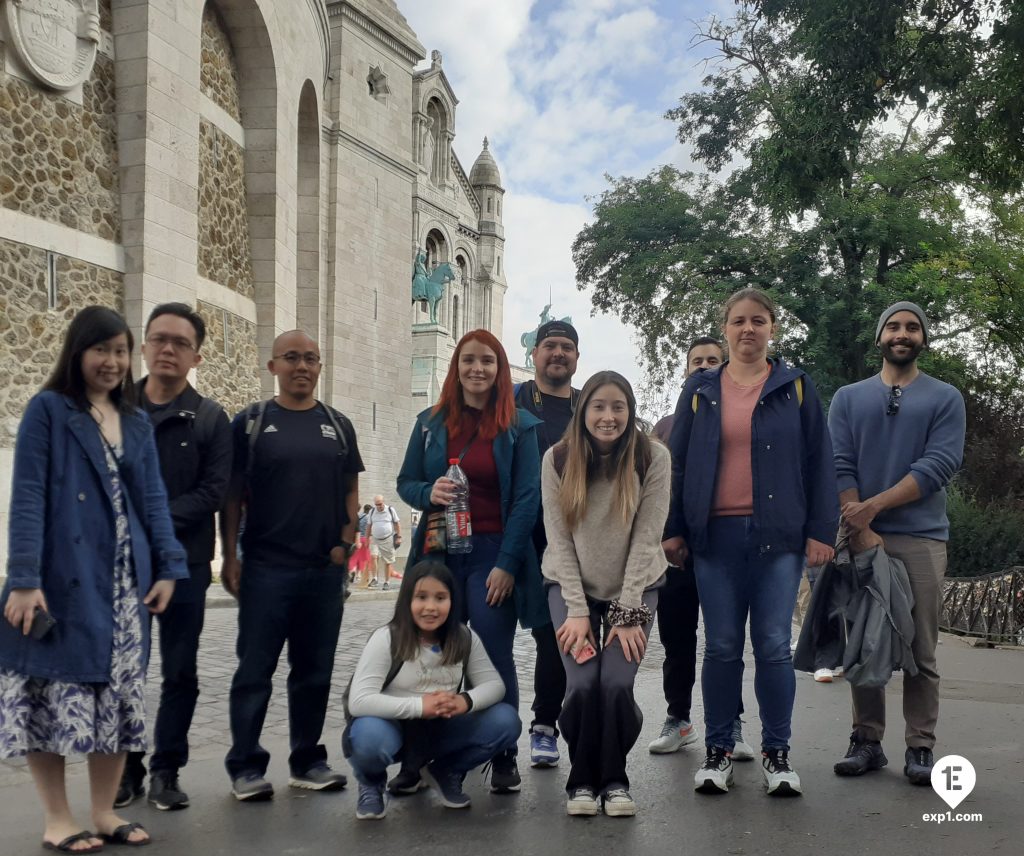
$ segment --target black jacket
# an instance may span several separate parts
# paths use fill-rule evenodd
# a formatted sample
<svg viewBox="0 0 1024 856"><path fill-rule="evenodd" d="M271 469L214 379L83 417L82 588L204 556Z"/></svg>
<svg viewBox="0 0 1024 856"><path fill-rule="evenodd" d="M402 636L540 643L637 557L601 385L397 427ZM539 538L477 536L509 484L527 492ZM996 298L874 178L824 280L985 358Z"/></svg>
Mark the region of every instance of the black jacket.
<svg viewBox="0 0 1024 856"><path fill-rule="evenodd" d="M190 384L166 409L151 412L144 393L145 381L145 377L136 385L140 403L148 412L153 425L161 471L167 491L175 535L186 551L189 564L207 563L213 558L215 543L215 514L221 507L227 491L232 468L232 435L229 420L221 407L212 401L205 406L216 408L212 418L196 420L203 398Z"/></svg>

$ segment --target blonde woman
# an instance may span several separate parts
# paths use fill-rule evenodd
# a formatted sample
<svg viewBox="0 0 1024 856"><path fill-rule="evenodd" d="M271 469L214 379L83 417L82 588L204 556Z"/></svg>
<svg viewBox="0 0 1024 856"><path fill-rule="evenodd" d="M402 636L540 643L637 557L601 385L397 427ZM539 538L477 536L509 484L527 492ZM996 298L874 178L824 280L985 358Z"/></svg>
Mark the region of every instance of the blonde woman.
<svg viewBox="0 0 1024 856"><path fill-rule="evenodd" d="M626 772L626 759L641 730L643 717L634 699L634 678L646 649L665 566L660 540L668 512L671 465L668 449L647 437L637 426L635 397L628 381L613 370L596 373L584 387L564 439L545 454L542 467L543 508L548 542L541 569L548 584L548 601L566 673L567 688L559 724L569 746L571 768L567 784L569 815L597 815L600 796L608 816L633 816L636 812Z"/></svg>

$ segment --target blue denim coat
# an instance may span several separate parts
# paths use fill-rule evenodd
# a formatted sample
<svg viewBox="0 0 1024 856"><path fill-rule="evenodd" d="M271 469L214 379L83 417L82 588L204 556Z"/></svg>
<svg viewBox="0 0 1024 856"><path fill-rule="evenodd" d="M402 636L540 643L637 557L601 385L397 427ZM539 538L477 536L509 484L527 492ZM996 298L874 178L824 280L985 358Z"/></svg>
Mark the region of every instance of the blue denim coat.
<svg viewBox="0 0 1024 856"><path fill-rule="evenodd" d="M829 545L834 542L839 522L838 490L831 439L812 379L799 368L788 366L782 359L772 359L772 369L752 414L751 448L753 491L753 520L761 552L803 552L808 537ZM686 380L679 400L669 444L673 459L672 504L665 532L666 538L682 534L691 550L699 553L707 550L707 527L715 497L721 434L721 374L723 367L697 372Z"/></svg>
<svg viewBox="0 0 1024 856"><path fill-rule="evenodd" d="M540 502L540 459L536 427L541 421L524 409L518 408L516 422L493 440L492 448L500 485L503 533L496 565L515 577L514 596L519 622L525 628L541 626L551 621L543 589L539 564L532 538ZM430 504L430 493L436 479L444 475L448 468L448 439L444 412L432 416L429 408L418 415L397 481L397 492L408 505L424 511L416 530L408 561L410 567L421 559L425 535L427 513L441 508Z"/></svg>
<svg viewBox="0 0 1024 856"><path fill-rule="evenodd" d="M8 577L0 602L5 604L11 588L42 588L56 625L47 637L37 642L0 619L0 665L28 676L79 682L109 682L113 631L113 580L116 538L112 492L101 436L93 419L67 398L54 392L41 392L30 401L20 425L15 451L9 521ZM188 573L184 550L175 539L149 418L140 410L131 415L122 415L123 459L120 465L131 543L132 560L141 601L156 579L187 579ZM149 622L143 619L144 663L148 656Z"/></svg>

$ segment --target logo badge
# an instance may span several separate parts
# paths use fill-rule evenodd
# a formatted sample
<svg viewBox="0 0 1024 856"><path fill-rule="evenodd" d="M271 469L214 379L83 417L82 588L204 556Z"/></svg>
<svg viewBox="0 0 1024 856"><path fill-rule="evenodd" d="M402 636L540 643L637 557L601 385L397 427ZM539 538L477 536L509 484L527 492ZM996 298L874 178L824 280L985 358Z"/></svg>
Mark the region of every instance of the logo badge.
<svg viewBox="0 0 1024 856"><path fill-rule="evenodd" d="M947 755L936 761L933 767L931 777L931 785L935 791L951 809L955 809L974 789L976 782L976 772L971 762L962 756L956 755Z"/></svg>
<svg viewBox="0 0 1024 856"><path fill-rule="evenodd" d="M321 428L322 437L337 441L337 435L333 426L328 424L321 424L320 428Z"/></svg>

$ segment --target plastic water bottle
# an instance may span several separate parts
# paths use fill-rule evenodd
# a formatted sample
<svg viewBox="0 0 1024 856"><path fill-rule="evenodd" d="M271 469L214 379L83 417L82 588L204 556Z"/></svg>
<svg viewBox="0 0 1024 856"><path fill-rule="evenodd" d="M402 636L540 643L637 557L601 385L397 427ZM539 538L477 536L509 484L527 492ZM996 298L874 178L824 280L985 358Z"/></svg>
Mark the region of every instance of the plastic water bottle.
<svg viewBox="0 0 1024 856"><path fill-rule="evenodd" d="M448 460L450 465L445 477L454 482L456 486L454 499L446 506L446 530L447 552L455 555L472 552L472 530L469 503L469 484L467 476L459 464L459 458L452 458Z"/></svg>

